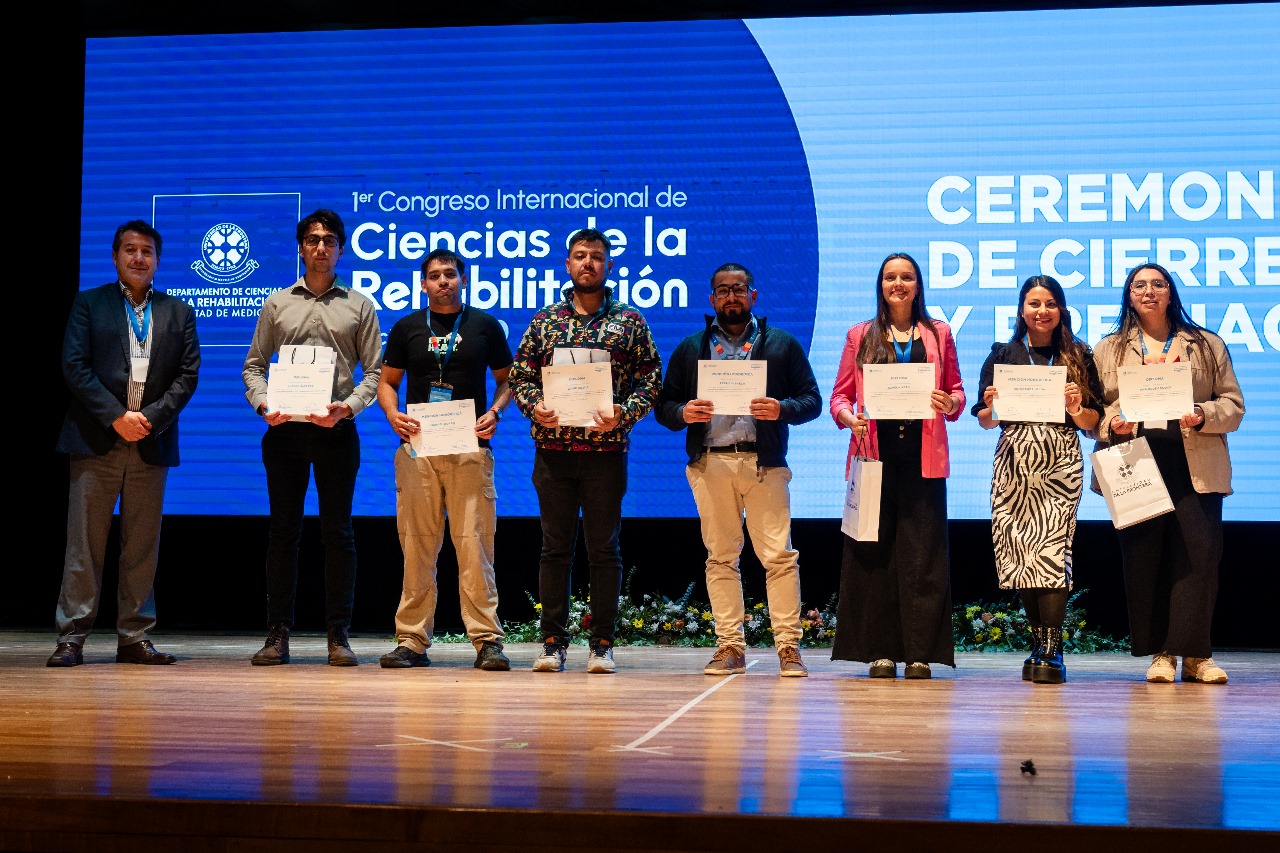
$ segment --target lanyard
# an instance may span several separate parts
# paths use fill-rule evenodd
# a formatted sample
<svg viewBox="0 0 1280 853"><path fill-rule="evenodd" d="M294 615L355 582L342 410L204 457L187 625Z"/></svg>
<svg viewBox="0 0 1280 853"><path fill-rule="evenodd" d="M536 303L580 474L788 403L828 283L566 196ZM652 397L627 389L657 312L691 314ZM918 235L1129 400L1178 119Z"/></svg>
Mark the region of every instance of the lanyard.
<svg viewBox="0 0 1280 853"><path fill-rule="evenodd" d="M1034 367L1035 363L1032 358L1032 349L1029 343L1028 335L1024 335L1023 344L1027 354L1029 363ZM1049 357L1048 366L1052 366L1056 357L1056 353L1055 353Z"/></svg>
<svg viewBox="0 0 1280 853"><path fill-rule="evenodd" d="M710 334L712 346L718 358L722 359L731 358L735 358L739 360L744 360L748 358L753 347L760 334L759 324L755 324L755 330L751 337L742 346L736 355L732 356L726 356L726 350L717 337L713 328Z"/></svg>
<svg viewBox="0 0 1280 853"><path fill-rule="evenodd" d="M1169 352L1174 338L1174 331L1171 329L1160 356L1156 363L1163 363ZM1142 354L1144 363L1146 363L1149 353L1145 341L1145 334L1139 330L1139 334Z"/></svg>
<svg viewBox="0 0 1280 853"><path fill-rule="evenodd" d="M439 365L440 381L443 381L443 376L446 365L451 356L457 340L457 329L467 309L466 305L461 310L454 315L446 341L444 356L442 360L438 351L435 355ZM428 326L434 337L434 331L431 327L430 313L428 308Z"/></svg>
<svg viewBox="0 0 1280 853"><path fill-rule="evenodd" d="M915 338L916 324L913 322L907 341L901 344L898 342L891 328L891 339L896 355L896 361L899 363L906 363L910 362L911 356L910 352Z"/></svg>
<svg viewBox="0 0 1280 853"><path fill-rule="evenodd" d="M135 337L140 344L145 342L149 333L152 315L152 300L147 299L141 320L134 306L126 300L126 312Z"/></svg>

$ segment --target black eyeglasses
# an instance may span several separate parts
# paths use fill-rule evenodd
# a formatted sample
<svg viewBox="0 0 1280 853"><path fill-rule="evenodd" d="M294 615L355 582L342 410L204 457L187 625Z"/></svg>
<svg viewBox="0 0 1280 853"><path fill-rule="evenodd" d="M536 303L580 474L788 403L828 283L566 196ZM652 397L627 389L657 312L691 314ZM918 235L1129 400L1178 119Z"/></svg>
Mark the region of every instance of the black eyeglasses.
<svg viewBox="0 0 1280 853"><path fill-rule="evenodd" d="M310 248L314 248L323 243L326 248L333 249L338 246L338 239L331 235L323 236L313 234L305 236L303 241L304 245Z"/></svg>
<svg viewBox="0 0 1280 853"><path fill-rule="evenodd" d="M730 295L741 297L745 296L750 292L751 288L747 285L735 285L733 286L723 286L715 288L713 291L714 296L721 299L729 297Z"/></svg>

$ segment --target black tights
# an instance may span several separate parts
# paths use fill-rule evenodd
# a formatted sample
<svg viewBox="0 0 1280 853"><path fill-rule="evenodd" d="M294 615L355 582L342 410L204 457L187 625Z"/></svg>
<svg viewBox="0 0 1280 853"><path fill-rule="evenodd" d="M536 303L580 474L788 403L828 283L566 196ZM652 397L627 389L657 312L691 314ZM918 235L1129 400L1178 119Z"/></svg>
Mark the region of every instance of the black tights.
<svg viewBox="0 0 1280 853"><path fill-rule="evenodd" d="M1037 627L1062 628L1065 620L1069 590L1065 588L1024 588L1019 591L1029 623L1033 628Z"/></svg>

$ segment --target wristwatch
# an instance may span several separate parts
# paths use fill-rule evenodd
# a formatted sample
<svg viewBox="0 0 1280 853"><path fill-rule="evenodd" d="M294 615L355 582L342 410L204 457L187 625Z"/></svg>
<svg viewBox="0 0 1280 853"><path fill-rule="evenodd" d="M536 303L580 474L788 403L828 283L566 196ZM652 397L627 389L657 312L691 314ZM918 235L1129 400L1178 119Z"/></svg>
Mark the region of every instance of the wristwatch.
<svg viewBox="0 0 1280 853"><path fill-rule="evenodd" d="M495 417L495 421L501 421L501 411L496 408L492 408L489 410Z"/></svg>

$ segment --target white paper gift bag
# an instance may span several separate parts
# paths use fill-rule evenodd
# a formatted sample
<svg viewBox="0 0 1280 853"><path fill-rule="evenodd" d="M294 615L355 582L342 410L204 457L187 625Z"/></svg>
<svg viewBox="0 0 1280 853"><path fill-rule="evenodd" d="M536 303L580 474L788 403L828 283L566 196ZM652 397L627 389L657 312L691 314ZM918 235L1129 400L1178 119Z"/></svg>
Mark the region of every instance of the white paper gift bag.
<svg viewBox="0 0 1280 853"><path fill-rule="evenodd" d="M841 529L844 534L857 541L878 541L883 464L879 461L870 459L858 453L851 461L848 481L846 485L843 517Z"/></svg>
<svg viewBox="0 0 1280 853"><path fill-rule="evenodd" d="M1094 473L1107 504L1114 526L1121 529L1172 511L1174 507L1147 440L1143 437L1139 437L1093 453L1091 457Z"/></svg>

